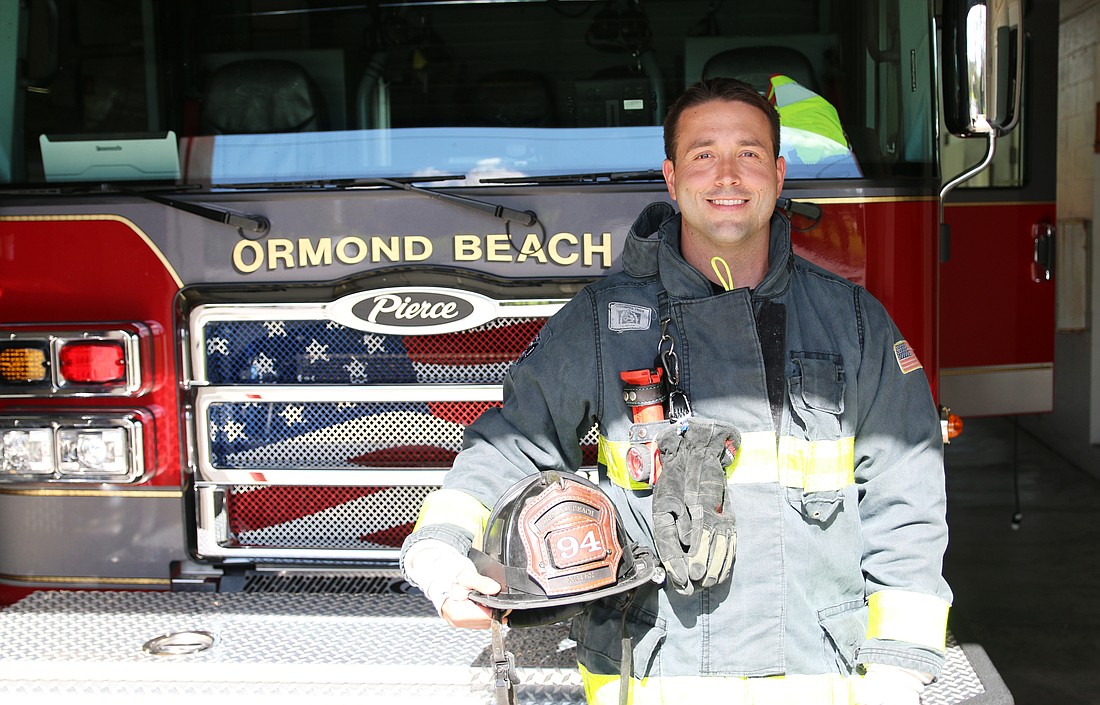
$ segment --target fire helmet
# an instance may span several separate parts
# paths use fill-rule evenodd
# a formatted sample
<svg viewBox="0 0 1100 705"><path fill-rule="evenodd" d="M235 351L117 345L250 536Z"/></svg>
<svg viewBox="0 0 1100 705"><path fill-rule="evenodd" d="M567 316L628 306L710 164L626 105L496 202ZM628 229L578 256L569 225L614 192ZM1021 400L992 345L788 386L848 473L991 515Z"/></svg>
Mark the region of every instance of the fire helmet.
<svg viewBox="0 0 1100 705"><path fill-rule="evenodd" d="M630 590L652 579L658 562L650 548L628 541L615 505L600 488L582 476L570 472L542 471L521 480L504 493L490 514L482 551L472 550L470 556L479 572L497 581L503 589L496 595L471 594L470 599L496 609L527 609L581 603Z"/></svg>

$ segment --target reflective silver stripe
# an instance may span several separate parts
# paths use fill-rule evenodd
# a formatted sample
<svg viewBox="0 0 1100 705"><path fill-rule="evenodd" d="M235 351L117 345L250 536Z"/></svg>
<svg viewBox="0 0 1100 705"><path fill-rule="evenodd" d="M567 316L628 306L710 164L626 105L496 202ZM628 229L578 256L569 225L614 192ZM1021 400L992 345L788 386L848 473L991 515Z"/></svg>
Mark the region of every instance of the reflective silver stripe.
<svg viewBox="0 0 1100 705"><path fill-rule="evenodd" d="M868 599L868 638L890 639L918 644L941 651L946 651L946 640L947 622L950 605L936 596L896 589L885 589L871 594Z"/></svg>
<svg viewBox="0 0 1100 705"><path fill-rule="evenodd" d="M425 499L415 526L415 530L427 525L440 524L449 524L457 526L470 532L473 536L473 544L476 548L481 546L490 511L480 501L463 491L450 489L439 489L428 495Z"/></svg>
<svg viewBox="0 0 1100 705"><path fill-rule="evenodd" d="M771 705L850 705L853 701L852 686L859 677L846 677L839 674L820 674L816 675L796 675L753 678L712 676L675 676L653 677L630 681L630 689L626 702L632 705L658 705L669 702L714 703L767 703ZM579 668L588 705L615 705L619 703L620 675L592 674L582 664Z"/></svg>

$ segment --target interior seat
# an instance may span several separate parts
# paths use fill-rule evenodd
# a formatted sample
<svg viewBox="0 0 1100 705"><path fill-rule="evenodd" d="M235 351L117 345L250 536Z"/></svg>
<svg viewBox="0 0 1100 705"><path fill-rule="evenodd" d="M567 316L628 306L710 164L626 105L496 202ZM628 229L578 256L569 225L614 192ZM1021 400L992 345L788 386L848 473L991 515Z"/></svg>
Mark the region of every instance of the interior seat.
<svg viewBox="0 0 1100 705"><path fill-rule="evenodd" d="M219 68L211 75L207 85L202 112L203 129L206 134L244 134L318 131L326 129L323 97L310 75L298 64L290 61L266 59L250 59L227 64Z"/></svg>
<svg viewBox="0 0 1100 705"><path fill-rule="evenodd" d="M752 84L762 95L768 95L771 76L778 74L785 75L819 95L821 91L812 65L807 57L801 52L793 48L782 46L765 46L761 47L743 47L726 50L712 56L704 66L702 79L720 76L738 78Z"/></svg>

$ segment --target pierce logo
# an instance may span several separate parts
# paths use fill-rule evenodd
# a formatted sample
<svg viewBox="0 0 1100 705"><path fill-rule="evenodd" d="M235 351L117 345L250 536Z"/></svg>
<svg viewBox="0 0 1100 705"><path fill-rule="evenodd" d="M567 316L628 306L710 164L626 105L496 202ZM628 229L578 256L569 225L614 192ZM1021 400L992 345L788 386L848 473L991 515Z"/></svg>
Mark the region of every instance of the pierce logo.
<svg viewBox="0 0 1100 705"><path fill-rule="evenodd" d="M471 302L465 299L439 292L407 290L400 293L385 293L367 297L359 301L350 309L354 316L372 325L412 328L451 324L461 321L474 313L475 307Z"/></svg>

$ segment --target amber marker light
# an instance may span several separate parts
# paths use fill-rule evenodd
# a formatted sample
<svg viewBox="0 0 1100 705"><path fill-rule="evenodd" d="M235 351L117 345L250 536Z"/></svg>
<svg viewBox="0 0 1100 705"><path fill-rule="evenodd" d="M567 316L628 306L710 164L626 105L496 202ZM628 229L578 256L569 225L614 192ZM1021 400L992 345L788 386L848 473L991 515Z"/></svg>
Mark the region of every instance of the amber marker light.
<svg viewBox="0 0 1100 705"><path fill-rule="evenodd" d="M48 379L49 373L47 364L48 354L44 344L40 346L21 344L0 347L0 384L23 384L41 382Z"/></svg>

